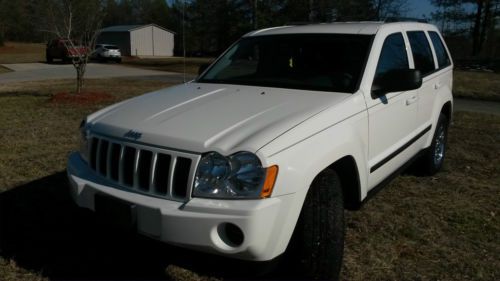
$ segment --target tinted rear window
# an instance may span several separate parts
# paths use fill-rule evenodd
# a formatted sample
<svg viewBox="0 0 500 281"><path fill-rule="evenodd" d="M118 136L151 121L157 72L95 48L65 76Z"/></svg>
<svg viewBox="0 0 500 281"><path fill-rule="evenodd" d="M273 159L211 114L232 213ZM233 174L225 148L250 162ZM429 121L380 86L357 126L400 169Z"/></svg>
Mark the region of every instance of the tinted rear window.
<svg viewBox="0 0 500 281"><path fill-rule="evenodd" d="M451 65L451 61L442 41L439 35L435 32L429 32L429 33L436 55L438 61L438 65L440 69L448 66Z"/></svg>
<svg viewBox="0 0 500 281"><path fill-rule="evenodd" d="M431 49L429 43L425 34L423 31L412 31L407 33L410 43L414 60L415 66L416 69L420 70L423 76L427 75L435 70L435 66L433 57Z"/></svg>

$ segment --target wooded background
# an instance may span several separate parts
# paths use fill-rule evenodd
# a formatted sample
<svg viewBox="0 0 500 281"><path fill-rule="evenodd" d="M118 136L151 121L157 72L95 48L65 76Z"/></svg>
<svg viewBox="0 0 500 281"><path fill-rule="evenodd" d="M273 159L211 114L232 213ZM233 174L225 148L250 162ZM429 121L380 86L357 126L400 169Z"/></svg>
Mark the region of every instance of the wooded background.
<svg viewBox="0 0 500 281"><path fill-rule="evenodd" d="M347 21L382 20L392 17L404 17L408 12L409 6L407 0L185 0L92 0L88 1L78 0L59 0L73 2L79 5L99 3L105 15L102 26L154 23L176 32L175 54L182 54L184 32L185 36L186 53L190 56L216 56L245 33L255 29L297 23ZM498 60L500 56L500 0L431 0L432 4L436 7L435 12L421 17L437 25L443 33L455 59L471 59ZM45 18L44 0L0 0L0 43L7 41L32 42L45 42L52 36L42 30ZM183 28L183 17L185 24Z"/></svg>

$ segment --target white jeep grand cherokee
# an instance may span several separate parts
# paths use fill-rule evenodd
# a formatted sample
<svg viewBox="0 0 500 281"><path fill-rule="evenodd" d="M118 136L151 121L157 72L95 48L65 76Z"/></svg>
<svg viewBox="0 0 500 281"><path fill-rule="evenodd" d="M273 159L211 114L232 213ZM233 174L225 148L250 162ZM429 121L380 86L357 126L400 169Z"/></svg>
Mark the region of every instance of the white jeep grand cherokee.
<svg viewBox="0 0 500 281"><path fill-rule="evenodd" d="M341 23L270 28L249 33L233 45L194 81L121 102L90 115L81 123L82 143L81 151L70 155L67 169L73 198L79 206L91 209L117 223L130 225L140 233L168 243L244 260L267 261L279 256L289 247L299 254L298 261L313 277L336 279L339 273L343 252L344 228L343 208L355 209L390 178L417 157L422 172L433 174L441 168L445 154L447 130L452 114L452 61L442 38L433 24L408 23Z"/></svg>

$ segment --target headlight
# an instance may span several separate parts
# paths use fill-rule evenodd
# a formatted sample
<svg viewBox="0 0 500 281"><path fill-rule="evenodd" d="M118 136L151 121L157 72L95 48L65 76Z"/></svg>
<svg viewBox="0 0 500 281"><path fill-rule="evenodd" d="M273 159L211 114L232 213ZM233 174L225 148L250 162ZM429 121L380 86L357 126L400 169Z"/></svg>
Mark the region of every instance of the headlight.
<svg viewBox="0 0 500 281"><path fill-rule="evenodd" d="M277 166L273 166L269 168L263 168L260 161L256 155L248 152L240 152L228 157L225 157L215 152L211 152L202 157L198 166L195 178L193 196L198 197L223 198L239 198L252 199L256 198L269 197L271 193L277 173ZM272 174L268 172L272 170Z"/></svg>
<svg viewBox="0 0 500 281"><path fill-rule="evenodd" d="M88 162L89 148L88 142L89 130L86 120L87 119L83 119L80 124L79 129L80 135L79 139L80 143L80 154L83 159L87 162Z"/></svg>

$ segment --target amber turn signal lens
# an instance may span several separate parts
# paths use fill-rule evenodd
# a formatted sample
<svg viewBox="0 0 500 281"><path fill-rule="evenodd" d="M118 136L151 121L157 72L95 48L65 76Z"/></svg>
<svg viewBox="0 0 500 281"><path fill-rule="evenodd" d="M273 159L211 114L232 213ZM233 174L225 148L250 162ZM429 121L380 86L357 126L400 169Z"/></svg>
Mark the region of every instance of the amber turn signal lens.
<svg viewBox="0 0 500 281"><path fill-rule="evenodd" d="M278 172L278 167L279 166L276 165L269 167L266 170L266 176L262 191L261 192L260 197L263 198L267 198L271 196Z"/></svg>

